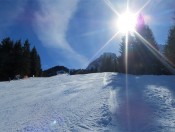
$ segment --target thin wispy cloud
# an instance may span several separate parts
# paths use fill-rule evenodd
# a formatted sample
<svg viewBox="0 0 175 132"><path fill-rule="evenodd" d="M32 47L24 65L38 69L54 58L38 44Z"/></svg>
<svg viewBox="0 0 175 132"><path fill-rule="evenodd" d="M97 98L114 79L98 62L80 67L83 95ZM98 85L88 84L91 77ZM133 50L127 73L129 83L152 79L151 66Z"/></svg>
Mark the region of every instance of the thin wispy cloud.
<svg viewBox="0 0 175 132"><path fill-rule="evenodd" d="M67 42L66 37L66 32L67 32L70 21L76 10L78 5L79 0L52 0L48 1L38 0L38 1L40 5L40 9L35 13L35 17L34 28L39 39L44 45L45 47L54 48L61 50L62 50L62 54L68 58L66 59L72 59L82 64L86 62L87 59L76 52L76 50L75 52L71 46L71 44Z"/></svg>

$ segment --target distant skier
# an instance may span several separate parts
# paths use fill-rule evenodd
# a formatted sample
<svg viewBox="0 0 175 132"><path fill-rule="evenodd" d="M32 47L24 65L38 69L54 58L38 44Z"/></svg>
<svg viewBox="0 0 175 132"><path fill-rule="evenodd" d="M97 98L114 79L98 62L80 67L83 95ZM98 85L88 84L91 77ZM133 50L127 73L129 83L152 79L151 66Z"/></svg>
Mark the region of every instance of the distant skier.
<svg viewBox="0 0 175 132"><path fill-rule="evenodd" d="M11 79L9 76L9 81L10 83Z"/></svg>

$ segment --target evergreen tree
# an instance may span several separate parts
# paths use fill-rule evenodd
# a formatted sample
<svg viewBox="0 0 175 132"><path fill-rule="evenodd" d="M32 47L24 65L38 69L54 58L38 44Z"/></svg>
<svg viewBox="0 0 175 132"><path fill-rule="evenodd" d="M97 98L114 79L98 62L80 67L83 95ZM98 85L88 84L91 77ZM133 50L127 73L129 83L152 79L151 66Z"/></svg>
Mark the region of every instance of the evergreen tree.
<svg viewBox="0 0 175 132"><path fill-rule="evenodd" d="M114 72L115 68L114 61L111 56L110 56L106 58L106 71L109 72Z"/></svg>
<svg viewBox="0 0 175 132"><path fill-rule="evenodd" d="M155 55L155 51L154 50L158 50L157 44L155 40L152 32L148 25L145 24L142 14L138 18L137 33L131 35L129 32L128 36L127 53L127 58L126 56L125 58L126 52L125 54L126 50L125 38L122 39L121 47L120 52L121 54L119 58L120 70L121 72L125 72L126 74L126 70L127 68L127 73L132 74L159 74L161 64L159 60ZM144 41L146 40L147 42ZM126 64L127 62L127 66Z"/></svg>
<svg viewBox="0 0 175 132"><path fill-rule="evenodd" d="M1 75L0 79L3 80L8 80L10 76L12 78L14 75L13 71L14 69L12 67L14 62L13 49L14 44L12 40L10 38L6 38L2 40L1 45L1 65L0 63L1 67Z"/></svg>
<svg viewBox="0 0 175 132"><path fill-rule="evenodd" d="M40 57L41 56L37 55L37 66L38 74L37 72L38 76L42 76L42 71L41 64Z"/></svg>
<svg viewBox="0 0 175 132"><path fill-rule="evenodd" d="M137 57L139 61L138 62L140 65L139 69L141 70L139 72L142 74L159 74L160 70L161 64L158 58L156 58L156 53L153 49L158 50L157 44L155 40L152 32L148 25L144 24L138 31L138 32L145 40L144 40L138 36L136 36L136 41L137 53ZM147 42L145 42L146 39Z"/></svg>
<svg viewBox="0 0 175 132"><path fill-rule="evenodd" d="M27 39L24 43L23 52L23 63L22 67L23 71L22 75L24 76L28 75L26 76L30 75L30 71L31 67L30 68L31 64L30 60L31 62L30 57L30 45L28 40Z"/></svg>
<svg viewBox="0 0 175 132"><path fill-rule="evenodd" d="M23 62L23 58L22 54L23 54L21 42L20 40L16 42L13 49L14 63L13 67L14 69L14 75L22 75L23 71L22 68Z"/></svg>
<svg viewBox="0 0 175 132"><path fill-rule="evenodd" d="M124 73L128 72L127 73L133 74L136 72L134 72L135 70L134 65L136 64L135 61L134 42L134 36L133 36L130 34L128 34L128 43L126 46L126 36L122 38L122 40L120 48L120 54L118 62L119 60L119 71ZM127 51L127 57L126 54L126 49ZM126 48L127 45L127 50Z"/></svg>
<svg viewBox="0 0 175 132"><path fill-rule="evenodd" d="M106 64L107 59L105 55L102 59L102 60L100 68L100 72L106 72L106 68L107 70L106 66L107 68L107 62Z"/></svg>
<svg viewBox="0 0 175 132"><path fill-rule="evenodd" d="M167 44L165 45L165 49L164 53L167 58L173 67L175 68L175 25L171 27L169 32Z"/></svg>
<svg viewBox="0 0 175 132"><path fill-rule="evenodd" d="M108 56L104 54L103 56L101 65L100 70L102 72L115 72L116 65L115 64L116 60L114 59L110 56Z"/></svg>
<svg viewBox="0 0 175 132"><path fill-rule="evenodd" d="M141 23L142 24L138 25L137 30L138 34L136 34L136 50L137 54L136 54L138 62L137 64L139 64L137 73L140 74L160 74L162 65L158 57L158 53L154 51L158 51L158 47L153 35L153 34L151 30L148 25L145 24L144 19L142 15L140 15L138 19L138 21L141 21Z"/></svg>
<svg viewBox="0 0 175 132"><path fill-rule="evenodd" d="M2 51L2 46L0 42L0 74L1 76L3 71L2 68L2 64L3 58L2 57L2 53L3 49ZM0 75L0 79L1 81L1 77Z"/></svg>
<svg viewBox="0 0 175 132"><path fill-rule="evenodd" d="M118 66L119 68L118 59L119 58L117 58L113 60L113 64L114 70L113 72L118 72L119 70Z"/></svg>
<svg viewBox="0 0 175 132"><path fill-rule="evenodd" d="M39 56L37 53L36 48L34 47L31 52L30 54L31 58L31 76L34 76L32 75L36 76L40 76L42 70L41 69L40 57Z"/></svg>
<svg viewBox="0 0 175 132"><path fill-rule="evenodd" d="M40 61L40 57L37 52L35 46L30 52L30 45L27 39L26 42L25 40L23 47L20 40L13 42L9 37L4 39L3 39L0 44L0 81L4 80L9 80L9 78L14 79L14 78L16 75L20 75L22 77L29 75L41 76L42 74L41 64ZM32 63L32 68L31 66Z"/></svg>
<svg viewBox="0 0 175 132"><path fill-rule="evenodd" d="M120 45L120 49L119 53L120 51L119 62L119 72L125 73L125 49L126 51L125 43L125 39L123 36L122 41Z"/></svg>

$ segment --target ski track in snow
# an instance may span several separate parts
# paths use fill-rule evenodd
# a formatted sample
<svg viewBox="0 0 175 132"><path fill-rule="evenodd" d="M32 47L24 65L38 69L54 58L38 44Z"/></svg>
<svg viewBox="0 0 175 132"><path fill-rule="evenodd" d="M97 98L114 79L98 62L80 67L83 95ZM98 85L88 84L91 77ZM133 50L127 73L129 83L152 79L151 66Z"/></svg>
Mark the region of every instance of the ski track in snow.
<svg viewBox="0 0 175 132"><path fill-rule="evenodd" d="M19 132L25 132L29 131L36 132L40 131L45 132L75 132L102 131L106 132L110 131L117 132L156 132L154 131L163 132L175 132L175 76L138 76L113 73L95 73L97 74L77 75L71 76L65 75L61 75L48 78L30 78L25 80L21 80L8 82L0 82L0 131L6 132L10 132L14 131Z"/></svg>

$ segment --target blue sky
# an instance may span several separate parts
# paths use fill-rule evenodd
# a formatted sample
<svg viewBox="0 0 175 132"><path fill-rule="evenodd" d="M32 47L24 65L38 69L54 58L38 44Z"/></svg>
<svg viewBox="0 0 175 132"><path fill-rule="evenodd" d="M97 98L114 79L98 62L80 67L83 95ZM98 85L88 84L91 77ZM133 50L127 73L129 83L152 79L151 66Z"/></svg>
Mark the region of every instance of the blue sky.
<svg viewBox="0 0 175 132"><path fill-rule="evenodd" d="M104 49L98 52L101 47L117 32L117 27L116 29L115 24L117 18L116 14L107 6L104 0L0 0L0 38L1 40L6 37L10 37L14 40L20 39L23 41L28 38L32 46L30 47L35 46L40 54L42 66L43 69L46 69L56 65L62 65L66 66L70 68L85 68L88 64L92 60L97 57L104 52L113 52L119 55L118 51L121 40L121 34L107 45ZM138 10L148 1L150 1L148 5L142 10L146 23L150 26L154 34L156 41L160 44L165 44L167 39L168 31L170 27L173 23L172 16L173 18L175 3L171 0L130 0L130 7L133 12ZM110 0L110 1L118 12L122 13L126 8L126 0Z"/></svg>

